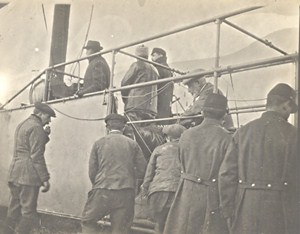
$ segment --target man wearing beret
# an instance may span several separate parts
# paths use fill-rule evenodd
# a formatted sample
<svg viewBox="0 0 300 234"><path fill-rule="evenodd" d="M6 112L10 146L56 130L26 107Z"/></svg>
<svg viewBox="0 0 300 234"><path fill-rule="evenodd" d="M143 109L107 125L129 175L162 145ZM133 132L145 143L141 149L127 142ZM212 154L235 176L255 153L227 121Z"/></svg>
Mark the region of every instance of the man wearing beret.
<svg viewBox="0 0 300 234"><path fill-rule="evenodd" d="M85 73L84 78L84 83L82 89L78 90L76 94L77 96L82 97L84 94L89 93L100 91L109 88L110 80L110 69L108 65L106 60L100 55L97 55L90 58L89 59L89 64ZM103 48L98 41L95 41L89 40L84 48L85 50L86 48L86 54L87 56L100 52Z"/></svg>
<svg viewBox="0 0 300 234"><path fill-rule="evenodd" d="M136 180L143 178L146 166L146 161L138 144L130 138L123 135L123 131L126 123L126 118L117 114L110 114L104 119L109 133L95 142L90 155L89 164L89 177L92 184L92 189L88 194L88 198L83 211L82 218L82 231L86 234L93 234L98 233L97 228L97 221L110 214L111 225L113 234L128 234L134 217L134 204Z"/></svg>
<svg viewBox="0 0 300 234"><path fill-rule="evenodd" d="M157 85L157 94L158 92L157 99L157 118L163 118L170 117L172 116L172 112L171 107L173 95L174 86L174 82L164 82L166 83L161 83ZM152 61L168 67L167 60L166 51L160 48L153 48L151 55L152 59ZM159 79L161 79L166 78L174 76L173 75L171 71L166 69L159 66L155 66L157 70L159 75Z"/></svg>
<svg viewBox="0 0 300 234"><path fill-rule="evenodd" d="M203 106L206 99L209 94L213 93L213 88L214 90L213 84L209 83L211 82L206 82L206 80L204 76L196 76L198 77L194 77L184 80L182 83L188 87L188 91L193 95L193 102L191 106L183 113L183 116L189 116L198 115L202 113ZM188 128L191 127L195 126L201 123L203 119L201 118L192 118L190 119L186 119L179 121L181 122L179 123ZM231 116L226 114L222 125L228 130L233 130L234 128L233 121L231 117ZM190 74L197 73L204 71L203 69L197 69L190 72L192 73ZM221 91L222 90L218 90L218 93L223 95Z"/></svg>
<svg viewBox="0 0 300 234"><path fill-rule="evenodd" d="M44 129L43 127L51 122L51 117L56 117L54 110L46 104L37 102L32 115L24 121L18 125L15 134L14 155L9 170L8 181L8 185L11 192L10 203L9 201L5 230L5 234L15 233L15 226L17 234L29 234L31 230L38 224L37 207L37 203L40 187L42 187L42 192L46 192L50 189L49 179L49 175L44 156L45 148L46 145L49 140L50 128L49 126Z"/></svg>
<svg viewBox="0 0 300 234"><path fill-rule="evenodd" d="M296 113L298 108L295 102L296 94L295 90L285 83L280 83L271 89L267 96L266 112L259 118L250 122L241 128L235 133L227 151L219 173L220 199L222 211L233 234L248 233L281 234L292 234L299 233L299 200L300 196L299 189L299 154L297 154L297 129L287 121L291 113Z"/></svg>
<svg viewBox="0 0 300 234"><path fill-rule="evenodd" d="M155 234L162 234L164 229L166 219L178 185L180 177L179 150L179 139L182 134L186 129L186 128L178 124L168 125L163 128L163 132L166 136L168 142L155 148L150 158L145 175L143 185L142 183L141 189L142 195L148 197L149 205L156 223L155 228Z"/></svg>
<svg viewBox="0 0 300 234"><path fill-rule="evenodd" d="M125 112L130 121L149 119L154 119L157 114L157 85L152 85L126 90L121 91L123 101L125 106L124 109ZM154 66L141 60L137 59L137 61L131 65L129 69L122 80L121 86L131 85L145 82L154 81L158 79L158 74ZM136 48L135 55L143 58L148 59L149 52L148 51L148 47L141 45Z"/></svg>
<svg viewBox="0 0 300 234"><path fill-rule="evenodd" d="M179 157L181 165L181 179L175 197L173 204L171 206L165 229L165 234L202 234L206 233L217 234L224 234L228 233L225 219L221 215L219 208L218 177L218 172L231 138L227 131L220 126L227 109L227 100L223 95L211 93L206 99L203 106L203 112L204 120L200 125L189 129L182 134L179 143Z"/></svg>

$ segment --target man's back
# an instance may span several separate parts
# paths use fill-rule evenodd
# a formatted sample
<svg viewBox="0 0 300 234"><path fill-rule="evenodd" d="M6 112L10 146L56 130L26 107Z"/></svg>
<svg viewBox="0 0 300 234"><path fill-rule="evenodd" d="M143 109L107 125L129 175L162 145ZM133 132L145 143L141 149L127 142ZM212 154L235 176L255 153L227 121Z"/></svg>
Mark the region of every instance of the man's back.
<svg viewBox="0 0 300 234"><path fill-rule="evenodd" d="M137 143L120 133L113 132L95 142L91 154L89 164L89 175L94 188L120 189L127 188L135 188L135 182L136 178L142 178L144 174L146 163L141 150Z"/></svg>

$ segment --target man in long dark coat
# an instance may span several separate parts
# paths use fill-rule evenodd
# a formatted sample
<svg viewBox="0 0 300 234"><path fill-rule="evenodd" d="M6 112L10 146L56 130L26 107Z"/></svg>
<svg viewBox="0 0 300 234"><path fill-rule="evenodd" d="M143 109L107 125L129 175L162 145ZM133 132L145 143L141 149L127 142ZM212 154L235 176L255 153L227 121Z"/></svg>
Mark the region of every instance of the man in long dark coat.
<svg viewBox="0 0 300 234"><path fill-rule="evenodd" d="M227 99L223 96L219 94L210 94L205 101L203 106L204 120L200 125L192 128L184 132L179 142L180 146L181 178L166 224L164 234L181 234L218 233L227 234L227 229L225 220L220 213L219 207L218 178L219 168L224 157L228 145L230 141L231 137L227 131L221 127L222 120L226 112L227 104Z"/></svg>
<svg viewBox="0 0 300 234"><path fill-rule="evenodd" d="M229 147L220 170L219 178L220 192L220 199L223 213L234 234L242 234L240 233L255 234L260 233L267 234L294 234L299 233L299 200L300 196L299 191L299 156L297 153L297 128L287 122L289 115L297 111L297 106L295 102L296 93L291 87L283 83L279 83L270 91L267 97L267 111L263 113L261 117L247 124L239 129L235 134Z"/></svg>
<svg viewBox="0 0 300 234"><path fill-rule="evenodd" d="M33 113L30 117L18 125L15 134L14 155L9 169L8 184L11 194L7 215L4 233L6 234L15 233L15 228L18 223L16 230L18 234L29 234L32 229L38 224L37 203L40 187L43 187L42 192L46 192L49 190L50 186L49 180L50 178L44 157L45 147L48 141L49 141L50 127L43 128L45 125L51 122L51 117L56 117L55 112L47 105L43 103L37 102Z"/></svg>
<svg viewBox="0 0 300 234"><path fill-rule="evenodd" d="M110 70L109 65L108 65L106 60L100 55L96 55L96 56L89 58L89 64L85 73L84 78L84 83L82 89L79 90L76 94L80 97L84 95L85 94L100 91L109 88L110 80ZM85 50L86 48L86 55L88 56L96 53L101 51L103 48L98 41L93 41L89 40L84 48Z"/></svg>
<svg viewBox="0 0 300 234"><path fill-rule="evenodd" d="M125 106L124 109L127 117L132 121L137 120L152 119L156 117L157 113L157 85L152 85L132 89L128 90L122 90L121 92L123 101ZM154 81L158 79L158 74L156 69L152 65L138 59L136 62L132 64L127 72L121 82L121 86L131 85L145 82ZM141 45L136 48L135 55L143 58L148 59L149 52L148 51L148 47Z"/></svg>
<svg viewBox="0 0 300 234"><path fill-rule="evenodd" d="M174 82L165 82L157 85L157 117L158 118L172 117L172 112L171 107L173 95L174 86ZM162 65L169 67L167 63L167 58L166 51L160 48L153 48L151 55L153 61ZM166 69L159 66L155 66L159 74L159 79L168 78L168 77L172 77L173 75L171 71Z"/></svg>
<svg viewBox="0 0 300 234"><path fill-rule="evenodd" d="M123 131L125 126L126 120L123 116L116 114L110 114L105 119L109 133L108 135L101 138L94 143L90 156L89 163L89 175L92 186L92 190L89 192L87 201L84 208L82 218L82 229L84 234L93 234L98 233L97 228L97 222L105 216L110 214L110 218L113 234L128 234L134 217L134 204L136 181L138 178L142 180L146 169L146 161L138 144L128 137L123 135Z"/></svg>

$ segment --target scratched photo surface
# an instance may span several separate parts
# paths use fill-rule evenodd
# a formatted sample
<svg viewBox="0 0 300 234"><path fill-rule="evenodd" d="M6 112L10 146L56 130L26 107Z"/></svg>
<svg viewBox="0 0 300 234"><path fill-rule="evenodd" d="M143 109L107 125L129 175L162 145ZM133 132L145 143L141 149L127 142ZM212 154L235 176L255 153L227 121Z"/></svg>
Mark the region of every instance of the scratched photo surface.
<svg viewBox="0 0 300 234"><path fill-rule="evenodd" d="M259 117L265 109L266 97L270 89L279 82L287 83L298 92L298 73L296 63L298 59L299 33L299 0L219 0L215 1L205 0L72 0L0 0L0 166L0 224L4 221L10 193L7 184L8 169L13 155L15 128L33 112L33 102L48 99L51 106L55 109L57 116L50 124L51 128L50 142L46 146L45 158L51 177L51 191L39 195L38 209L44 217L53 215L64 219L58 223L69 223L59 230L46 218L42 219L43 233L77 233L80 228L78 223L91 186L88 176L88 162L91 149L95 141L106 134L104 118L112 108L108 91L78 99L74 97L77 87L81 83L88 65L84 48L88 40L95 40L101 43L103 54L111 70L112 82L110 89L117 89L121 87L121 82L130 65L137 60L133 57L136 47L143 44L149 48L150 53L154 47L163 48L167 54L167 62L172 70L175 80L172 113L180 115L193 103L193 97L178 77L200 68L207 72L206 81L216 85L228 99L228 105L236 129ZM136 223L141 222L144 229L153 228L153 222L147 210L147 202L136 197ZM124 108L120 91L114 92L117 113L124 114ZM291 115L288 122L297 126L297 116ZM109 225L107 219L101 223L103 234ZM54 73L50 67L69 61L65 66L59 66ZM49 85L47 95L45 81L49 79L54 82ZM219 73L214 73L217 67Z"/></svg>

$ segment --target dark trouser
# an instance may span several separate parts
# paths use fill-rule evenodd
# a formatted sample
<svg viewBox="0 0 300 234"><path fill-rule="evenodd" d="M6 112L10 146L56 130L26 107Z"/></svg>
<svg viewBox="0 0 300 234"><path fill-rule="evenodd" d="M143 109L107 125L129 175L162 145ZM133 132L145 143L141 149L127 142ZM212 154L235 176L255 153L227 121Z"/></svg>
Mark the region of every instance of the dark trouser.
<svg viewBox="0 0 300 234"><path fill-rule="evenodd" d="M37 203L39 191L39 186L32 186L9 183L9 187L11 192L6 221L6 228L7 234L14 233L15 226L19 223L16 231L20 234L28 234L38 223L37 207Z"/></svg>
<svg viewBox="0 0 300 234"><path fill-rule="evenodd" d="M89 192L87 201L84 208L82 216L82 233L87 234L92 234L97 233L97 221L98 221L110 213L110 217L112 232L112 234L126 234L128 233L132 223L134 214L134 190L132 189L111 190L105 189L94 189Z"/></svg>
<svg viewBox="0 0 300 234"><path fill-rule="evenodd" d="M149 205L152 211L154 219L155 219L155 233L157 234L161 234L163 233L167 217L172 203L174 199L175 193L176 192L172 192L160 191L161 192L156 192L150 195L149 200Z"/></svg>

